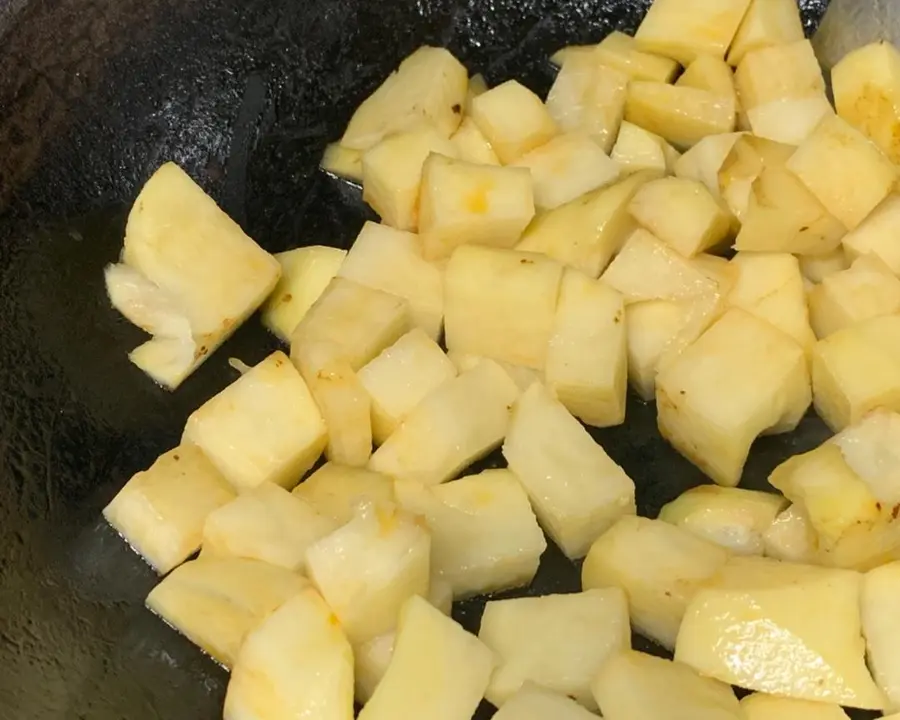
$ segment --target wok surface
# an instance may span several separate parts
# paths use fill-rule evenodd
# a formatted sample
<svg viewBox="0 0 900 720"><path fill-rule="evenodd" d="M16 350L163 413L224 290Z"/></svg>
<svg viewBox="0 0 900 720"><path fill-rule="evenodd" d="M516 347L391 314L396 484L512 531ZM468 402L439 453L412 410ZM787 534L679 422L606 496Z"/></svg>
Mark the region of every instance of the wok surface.
<svg viewBox="0 0 900 720"><path fill-rule="evenodd" d="M180 163L270 252L305 244L350 245L364 219L371 217L355 191L315 169L325 143L338 137L353 109L404 56L423 43L446 45L491 83L514 77L541 93L549 89L554 74L545 57L561 45L598 40L612 29L634 30L649 2L621 0L306 0L302 2L133 0L0 0L0 437L0 717L18 720L143 720L220 717L227 675L142 607L157 578L101 520L100 511L129 477L176 443L189 412L234 379L228 356L256 363L277 346L254 317L174 395L157 388L125 359L142 335L107 306L101 267L118 256L129 201L156 167L169 158ZM654 518L661 506L704 477L659 439L653 407L631 400L626 425L593 434L636 481L640 513ZM768 472L787 456L810 449L828 437L824 426L812 415L790 436L762 439L753 449L744 485L761 488ZM580 571L551 546L534 585L513 595L577 591ZM458 604L455 616L476 631L484 599ZM806 28L815 28L826 0L804 1Z"/></svg>

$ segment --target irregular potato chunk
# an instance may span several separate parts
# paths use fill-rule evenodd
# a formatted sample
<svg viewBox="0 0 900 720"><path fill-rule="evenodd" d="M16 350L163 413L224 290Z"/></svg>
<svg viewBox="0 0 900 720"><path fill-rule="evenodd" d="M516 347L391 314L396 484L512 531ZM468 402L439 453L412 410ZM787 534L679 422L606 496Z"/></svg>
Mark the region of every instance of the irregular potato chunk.
<svg viewBox="0 0 900 720"><path fill-rule="evenodd" d="M366 469L338 465L333 463L326 463L294 489L293 494L299 497L315 509L318 514L331 518L338 526L344 525L352 519L363 505L370 504L380 505L394 501L393 482L389 477Z"/></svg>
<svg viewBox="0 0 900 720"><path fill-rule="evenodd" d="M804 510L800 507L792 505L779 514L765 534L765 555L774 559L791 562L811 564L815 562L818 549L818 539Z"/></svg>
<svg viewBox="0 0 900 720"><path fill-rule="evenodd" d="M717 175L717 184L722 198L737 219L743 222L746 218L754 191L754 183L768 167L781 169L796 149L792 146L743 133L734 144L719 169ZM818 203L808 192L796 178L795 183L808 195L818 207Z"/></svg>
<svg viewBox="0 0 900 720"><path fill-rule="evenodd" d="M845 461L856 474L865 481L877 499L893 513L895 508L900 502L900 414L886 410L875 410L831 439L840 449Z"/></svg>
<svg viewBox="0 0 900 720"><path fill-rule="evenodd" d="M848 716L839 706L822 703L778 697L761 693L754 693L744 698L741 702L741 707L747 720L849 720Z"/></svg>
<svg viewBox="0 0 900 720"><path fill-rule="evenodd" d="M460 373L470 370L485 360L495 363L503 369L520 390L526 390L534 381L541 381L543 374L534 369L499 361L492 360L483 356L459 352L449 351L448 356Z"/></svg>
<svg viewBox="0 0 900 720"><path fill-rule="evenodd" d="M735 126L736 110L734 100L708 91L695 88L642 81L633 81L628 88L624 119L660 136L679 148L690 148L706 136L732 132Z"/></svg>
<svg viewBox="0 0 900 720"><path fill-rule="evenodd" d="M646 170L652 171L662 174L674 171L675 164L680 156L665 140L631 123L622 122L615 144L611 152L611 158L620 166L622 174L626 175Z"/></svg>
<svg viewBox="0 0 900 720"><path fill-rule="evenodd" d="M455 148L456 156L461 160L471 163L490 165L499 165L500 161L487 139L471 117L465 117L459 128L450 139Z"/></svg>
<svg viewBox="0 0 900 720"><path fill-rule="evenodd" d="M577 703L566 696L552 692L532 683L527 683L502 706L494 716L498 720L545 720L550 717L556 720L596 720L597 716L589 712Z"/></svg>
<svg viewBox="0 0 900 720"><path fill-rule="evenodd" d="M900 589L900 563L894 562L869 571L864 577L862 585L862 630L865 637L869 666L877 683L888 699L888 709L893 710L900 708L900 664L896 652L897 644L900 640L900 617L897 612L896 600Z"/></svg>
<svg viewBox="0 0 900 720"><path fill-rule="evenodd" d="M737 67L748 53L767 47L790 44L801 40L805 37L802 22L797 3L793 0L752 0L750 5L738 29L728 53L727 60L730 65Z"/></svg>
<svg viewBox="0 0 900 720"><path fill-rule="evenodd" d="M720 170L734 147L745 134L729 132L707 136L703 138L681 156L675 164L674 173L676 177L703 183L710 192L716 197L721 196L719 178Z"/></svg>
<svg viewBox="0 0 900 720"><path fill-rule="evenodd" d="M320 162L320 168L327 173L362 185L363 180L363 172L362 163L363 151L350 149L337 142L327 145Z"/></svg>
<svg viewBox="0 0 900 720"><path fill-rule="evenodd" d="M707 55L701 55L696 58L685 70L675 84L679 86L690 87L706 90L723 97L732 99L738 108L738 99L732 70L723 60Z"/></svg>
<svg viewBox="0 0 900 720"><path fill-rule="evenodd" d="M852 261L867 254L873 254L879 257L891 270L894 274L900 276L900 245L896 241L896 228L900 218L900 195L892 193L856 228L844 236L842 243L847 256L847 260ZM848 266L845 262L841 270Z"/></svg>
<svg viewBox="0 0 900 720"><path fill-rule="evenodd" d="M616 69L626 74L632 80L642 80L667 83L672 81L679 68L678 62L669 58L641 51L634 38L619 31L614 31L605 37L596 47L594 54L600 64Z"/></svg>

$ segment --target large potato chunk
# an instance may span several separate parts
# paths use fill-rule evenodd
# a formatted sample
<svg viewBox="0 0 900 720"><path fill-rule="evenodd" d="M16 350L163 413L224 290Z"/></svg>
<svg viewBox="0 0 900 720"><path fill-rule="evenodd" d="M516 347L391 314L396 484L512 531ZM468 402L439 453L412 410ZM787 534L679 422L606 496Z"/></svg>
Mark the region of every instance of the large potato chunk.
<svg viewBox="0 0 900 720"><path fill-rule="evenodd" d="M732 558L708 587L699 591L690 603L680 629L674 658L691 666L704 675L748 689L804 700L818 701L868 709L883 709L887 703L866 669L860 614L860 593L863 577L856 572L785 563L761 558Z"/></svg>
<svg viewBox="0 0 900 720"><path fill-rule="evenodd" d="M445 48L421 47L403 61L396 72L392 73L376 91L359 106L351 120L340 142L349 149L368 150L388 135L408 129L427 120L447 138L456 130L462 118L462 107L466 101L468 74L464 66Z"/></svg>
<svg viewBox="0 0 900 720"><path fill-rule="evenodd" d="M501 707L528 682L571 697L590 709L596 709L597 705L591 693L591 683L604 662L622 650L630 649L631 642L626 595L618 588L590 590L580 593L487 602L481 622L479 637L495 654L497 665L486 694L487 699L497 707Z"/></svg>
<svg viewBox="0 0 900 720"><path fill-rule="evenodd" d="M539 97L526 87L514 80L510 80L488 91L474 99L469 114L490 143L502 163L507 164L514 162L528 152L548 142L558 131L557 125Z"/></svg>
<svg viewBox="0 0 900 720"><path fill-rule="evenodd" d="M132 322L151 334L153 338L132 352L129 359L157 382L170 389L175 389L259 307L275 286L281 273L279 263L250 239L183 170L173 163L165 163L145 184L129 214L121 261L135 272L127 287L110 287L109 292L115 306Z"/></svg>
<svg viewBox="0 0 900 720"><path fill-rule="evenodd" d="M873 254L879 257L891 270L894 274L900 276L900 243L896 243L896 228L900 220L900 195L892 193L856 228L844 236L842 243L848 260L852 261L867 254Z"/></svg>
<svg viewBox="0 0 900 720"><path fill-rule="evenodd" d="M691 147L707 136L731 132L735 127L736 110L733 98L720 96L709 91L696 88L643 81L633 81L629 86L626 102L624 119L662 137L679 148Z"/></svg>
<svg viewBox="0 0 900 720"><path fill-rule="evenodd" d="M839 706L822 703L778 697L761 693L754 693L744 698L741 702L741 707L747 720L849 720L848 716Z"/></svg>
<svg viewBox="0 0 900 720"><path fill-rule="evenodd" d="M593 541L622 516L635 513L634 483L592 438L583 427L541 383L534 383L516 403L503 451L510 468L520 479L545 530L571 560L584 556Z"/></svg>
<svg viewBox="0 0 900 720"><path fill-rule="evenodd" d="M596 720L597 716L591 713L574 701L564 695L552 692L534 684L526 684L506 702L494 716L495 720L545 720L549 718L556 720Z"/></svg>
<svg viewBox="0 0 900 720"><path fill-rule="evenodd" d="M740 309L731 309L657 376L657 390L659 430L675 448L720 485L733 486L738 484L752 443L762 432L788 432L794 429L809 407L811 396L810 380L804 351L797 343L768 323Z"/></svg>
<svg viewBox="0 0 900 720"><path fill-rule="evenodd" d="M292 488L321 455L326 439L326 430L321 415L304 380L283 353L276 351L190 415L184 430L183 440L199 446L227 480L238 490L248 490L265 481Z"/></svg>
<svg viewBox="0 0 900 720"><path fill-rule="evenodd" d="M314 508L317 513L330 518L338 525L344 525L351 520L363 505L388 503L394 501L393 482L389 477L365 469L338 465L333 463L326 463L294 489L293 493Z"/></svg>
<svg viewBox="0 0 900 720"><path fill-rule="evenodd" d="M785 45L803 40L804 31L798 7L794 0L752 0L730 47L727 58L729 64L736 67L748 53L767 47Z"/></svg>
<svg viewBox="0 0 900 720"><path fill-rule="evenodd" d="M226 694L224 720L274 720L287 717L315 717L321 720L351 720L353 716L353 657L350 645L330 609L315 591L308 588L284 604L247 638L234 669Z"/></svg>
<svg viewBox="0 0 900 720"><path fill-rule="evenodd" d="M897 611L897 598L900 591L900 563L895 562L872 570L865 575L862 587L862 628L866 641L869 665L878 684L887 697L889 710L897 710L900 706L900 659L897 654L897 645L900 640L900 616Z"/></svg>
<svg viewBox="0 0 900 720"><path fill-rule="evenodd" d="M667 648L673 648L684 611L693 594L727 561L729 554L726 550L669 523L640 517L623 517L592 545L582 568L582 587L587 588L621 587L627 595L631 621L637 631Z"/></svg>
<svg viewBox="0 0 900 720"><path fill-rule="evenodd" d="M165 574L184 561L199 549L202 540L203 524L210 513L228 503L235 497L235 493L216 468L196 446L187 443L161 455L150 468L133 476L103 511L104 516L117 532L160 574Z"/></svg>
<svg viewBox="0 0 900 720"><path fill-rule="evenodd" d="M667 83L672 81L678 70L678 63L670 58L641 51L634 38L619 31L614 31L608 35L598 44L593 52L598 62L602 65L616 69L624 73L632 80L643 80Z"/></svg>

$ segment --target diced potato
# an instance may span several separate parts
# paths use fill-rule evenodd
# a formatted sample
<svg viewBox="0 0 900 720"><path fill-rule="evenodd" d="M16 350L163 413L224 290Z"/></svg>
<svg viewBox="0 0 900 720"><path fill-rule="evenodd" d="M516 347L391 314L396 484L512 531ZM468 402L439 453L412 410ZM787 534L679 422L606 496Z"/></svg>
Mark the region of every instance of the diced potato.
<svg viewBox="0 0 900 720"><path fill-rule="evenodd" d="M626 651L612 658L601 669L593 684L593 693L607 720L657 720L662 717L671 720L744 720L739 704L731 688L724 684L701 676L686 665L635 651Z"/></svg>
<svg viewBox="0 0 900 720"><path fill-rule="evenodd" d="M363 172L362 163L363 151L351 149L337 142L327 145L319 165L322 170L332 175L362 184L363 180Z"/></svg>
<svg viewBox="0 0 900 720"><path fill-rule="evenodd" d="M770 324L734 307L716 321L699 339L659 373L656 384L659 429L664 437L682 454L720 485L737 486L751 445L761 433L789 432L795 428L809 407L811 396L809 373L804 351L796 342Z"/></svg>
<svg viewBox="0 0 900 720"><path fill-rule="evenodd" d="M355 664L354 672L355 690L355 695L358 702L365 704L372 696L387 670L393 655L396 636L396 632L389 632L360 645L353 649Z"/></svg>
<svg viewBox="0 0 900 720"><path fill-rule="evenodd" d="M740 703L746 720L849 720L847 714L837 705L778 697L761 693L754 693L744 698Z"/></svg>
<svg viewBox="0 0 900 720"><path fill-rule="evenodd" d="M876 410L844 430L830 441L840 447L844 460L857 475L864 480L878 501L893 514L900 501L900 415L887 410Z"/></svg>
<svg viewBox="0 0 900 720"><path fill-rule="evenodd" d="M825 566L866 572L892 562L900 560L900 522L889 521L870 526L863 526L849 530L832 548L820 548L815 560L816 564Z"/></svg>
<svg viewBox="0 0 900 720"><path fill-rule="evenodd" d="M438 155L432 155L425 164L420 202L420 228L426 259L437 260L448 257L458 245L470 244L509 248L515 245L535 214L532 173L525 168L501 167L457 161Z"/></svg>
<svg viewBox="0 0 900 720"><path fill-rule="evenodd" d="M659 362L672 340L688 323L691 310L689 303L666 300L649 300L628 305L625 309L625 321L627 345L627 361L629 381L632 387L641 398L649 402L655 399L655 381Z"/></svg>
<svg viewBox="0 0 900 720"><path fill-rule="evenodd" d="M730 65L737 67L748 53L767 47L790 44L804 39L804 31L796 0L752 0L729 50L727 60Z"/></svg>
<svg viewBox="0 0 900 720"><path fill-rule="evenodd" d="M742 222L746 219L754 189L754 183L767 168L782 168L795 149L791 146L744 133L734 144L718 171L718 188L725 203L738 220ZM818 201L808 193L799 181L794 177L794 182L818 206Z"/></svg>
<svg viewBox="0 0 900 720"><path fill-rule="evenodd" d="M545 375L547 385L571 413L589 425L601 428L624 423L627 380L627 357L626 332L623 300L618 292L576 270L567 269L563 276L555 319L548 347Z"/></svg>
<svg viewBox="0 0 900 720"><path fill-rule="evenodd" d="M233 666L246 636L280 606L308 586L307 581L297 573L261 561L242 558L198 558L177 568L152 590L146 601L148 608L227 668Z"/></svg>
<svg viewBox="0 0 900 720"><path fill-rule="evenodd" d="M719 172L735 145L745 134L728 132L722 134L714 134L703 138L681 156L674 167L674 173L677 177L689 180L693 180L703 183L714 196L718 197L720 193Z"/></svg>
<svg viewBox="0 0 900 720"><path fill-rule="evenodd" d="M491 145L471 117L465 117L459 128L450 139L455 148L457 158L466 162L490 165L500 165L499 160Z"/></svg>
<svg viewBox="0 0 900 720"><path fill-rule="evenodd" d="M817 343L813 353L812 372L815 408L818 414L833 431L837 432L859 421L872 410L881 407L895 411L900 410L900 315L872 319L833 334Z"/></svg>
<svg viewBox="0 0 900 720"><path fill-rule="evenodd" d="M882 40L857 49L847 55L832 68L831 79L836 108L839 116L859 130L876 144L896 164L900 159L900 57L900 52L890 43Z"/></svg>
<svg viewBox="0 0 900 720"><path fill-rule="evenodd" d="M682 622L675 653L676 661L687 663L703 675L751 690L762 691L786 697L868 709L883 709L887 702L870 677L864 660L865 647L861 636L860 599L862 576L854 572L791 564L763 558L733 558L710 583L693 597Z"/></svg>
<svg viewBox="0 0 900 720"><path fill-rule="evenodd" d="M293 331L339 271L348 251L336 248L320 246L309 246L280 253L275 256L281 265L281 277L262 312L262 320L265 326L281 340L289 343Z"/></svg>
<svg viewBox="0 0 900 720"><path fill-rule="evenodd" d="M428 485L438 484L456 476L459 472L497 447L505 437L509 423L510 409L519 393L519 389L504 370L495 363L485 360L472 369L445 383L418 405L397 430L372 456L369 468L401 480L409 480Z"/></svg>
<svg viewBox="0 0 900 720"><path fill-rule="evenodd" d="M807 187L832 214L850 230L857 228L891 191L897 179L897 169L889 159L862 134L837 116L825 118L801 145L788 162L787 168L796 174Z"/></svg>
<svg viewBox="0 0 900 720"><path fill-rule="evenodd" d="M569 558L574 559L584 556L593 542L621 516L635 513L635 490L633 481L591 437L583 427L541 383L535 383L516 402L503 450L504 457L523 484L543 528Z"/></svg>
<svg viewBox="0 0 900 720"><path fill-rule="evenodd" d="M610 156L620 166L622 173L626 175L644 170L654 171L663 174L674 169L674 165L670 167L665 149L668 144L662 138L647 131L631 123L623 122ZM672 152L678 152L669 146Z"/></svg>
<svg viewBox="0 0 900 720"><path fill-rule="evenodd" d="M641 80L665 83L671 82L679 68L678 62L669 58L640 50L634 38L619 31L614 31L605 37L596 47L594 54L600 64L616 69L626 74L632 80Z"/></svg>
<svg viewBox="0 0 900 720"><path fill-rule="evenodd" d="M306 564L309 577L338 618L353 645L365 642L394 629L400 609L409 597L416 595L424 596L428 593L431 543L428 532L420 526L416 518L389 505L371 505L366 507L350 522L309 547L306 554Z"/></svg>
<svg viewBox="0 0 900 720"><path fill-rule="evenodd" d="M715 199L701 183L676 177L669 177L650 182L642 186L631 202L629 210L638 223L686 257L691 257L723 242L728 235L732 220Z"/></svg>
<svg viewBox="0 0 900 720"><path fill-rule="evenodd" d="M552 692L532 683L527 683L505 703L493 717L497 720L545 720L549 718L556 720L596 720L597 716L566 696Z"/></svg>
<svg viewBox="0 0 900 720"><path fill-rule="evenodd" d="M823 92L815 96L799 98L788 98L777 100L758 106L746 111L747 125L757 136L792 145L800 145L811 134L824 118L833 116L833 108Z"/></svg>
<svg viewBox="0 0 900 720"><path fill-rule="evenodd" d="M596 190L536 218L526 230L517 248L519 251L540 253L597 278L634 228L634 222L627 209L633 196L642 185L660 175L654 171L643 171L634 174L611 186Z"/></svg>
<svg viewBox="0 0 900 720"><path fill-rule="evenodd" d="M661 509L658 519L683 528L696 535L719 545L738 555L762 555L765 549L764 536L787 503L782 497L773 494L736 488L726 488L715 486L700 486L687 491Z"/></svg>
<svg viewBox="0 0 900 720"><path fill-rule="evenodd" d="M108 291L115 307L130 321L154 336L130 354L130 360L164 387L174 390L258 308L276 285L280 274L279 262L253 242L180 167L170 162L161 166L143 187L129 214L121 260L136 276L126 287L109 287L111 280L129 280L121 275L107 275Z"/></svg>
<svg viewBox="0 0 900 720"><path fill-rule="evenodd" d="M159 457L150 468L134 475L103 511L104 517L117 532L162 576L184 561L200 548L204 522L210 513L230 502L235 496L234 491L215 467L197 447L188 443L177 447Z"/></svg>
<svg viewBox="0 0 900 720"><path fill-rule="evenodd" d="M273 613L259 628L249 635L242 649L228 685L224 713L224 720L270 720L281 717L315 717L324 720L351 720L353 716L353 657L351 647L329 607L313 589L309 588L294 597Z"/></svg>
<svg viewBox="0 0 900 720"><path fill-rule="evenodd" d="M520 390L526 390L532 383L542 380L543 374L537 370L501 361L497 361L477 355L459 352L450 351L446 354L460 373L470 370L485 360L495 363L503 369Z"/></svg>
<svg viewBox="0 0 900 720"><path fill-rule="evenodd" d="M862 615L862 628L866 643L869 666L876 681L888 699L888 709L893 710L900 708L900 661L896 652L897 644L900 640L900 619L896 611L896 600L900 591L900 563L894 562L872 570L865 575L862 585L861 611Z"/></svg>
<svg viewBox="0 0 900 720"><path fill-rule="evenodd" d="M469 114L473 100L477 97L485 93L489 88L484 77L480 73L470 77L467 91L465 107L465 115Z"/></svg>
<svg viewBox="0 0 900 720"><path fill-rule="evenodd" d="M657 0L650 7L635 36L637 47L641 50L673 58L686 67L700 55L709 55L723 60L749 5L751 0Z"/></svg>
<svg viewBox="0 0 900 720"><path fill-rule="evenodd" d="M336 529L336 524L332 519L321 515L307 503L279 486L269 483L262 483L207 516L203 531L202 557L242 557L261 560L271 564L302 572L305 567L305 553L307 548Z"/></svg>
<svg viewBox="0 0 900 720"><path fill-rule="evenodd" d="M457 128L462 118L462 110L467 96L468 74L464 66L446 49L425 46L420 48L402 62L397 71L391 74L374 93L359 106L351 120L340 142L349 149L368 150L388 135L419 125L423 120L431 123L445 137L449 137Z"/></svg>
<svg viewBox="0 0 900 720"><path fill-rule="evenodd" d="M849 262L867 254L873 254L879 257L891 270L896 275L900 276L900 243L896 243L896 228L900 220L900 195L892 193L854 230L845 235L842 242ZM847 266L846 262L841 269Z"/></svg>
<svg viewBox="0 0 900 720"><path fill-rule="evenodd" d="M575 132L560 135L538 148L527 153L517 160L515 166L529 168L534 182L534 201L537 208L543 210L551 210L591 191L614 182L619 176L619 166L586 134Z"/></svg>
<svg viewBox="0 0 900 720"><path fill-rule="evenodd" d="M549 258L537 254L468 245L457 248L447 265L445 277L445 342L449 350L484 356L540 370L544 368L549 338L553 327L563 267Z"/></svg>
<svg viewBox="0 0 900 720"><path fill-rule="evenodd" d="M424 517L432 537L432 573L450 585L453 596L457 598L520 587L531 582L537 570L541 555L546 548L546 542L531 508L528 498L515 475L510 470L490 470L485 472L431 488L412 481L397 481L395 488L398 503L409 512Z"/></svg>
<svg viewBox="0 0 900 720"><path fill-rule="evenodd" d="M811 563L815 561L818 548L818 539L804 510L800 507L792 505L780 513L765 534L765 555L774 559L800 563Z"/></svg>
<svg viewBox="0 0 900 720"><path fill-rule="evenodd" d="M344 525L353 518L361 506L368 504L380 505L394 501L393 482L389 477L366 469L338 465L333 463L326 463L293 490L293 494L305 501L319 514L332 519L338 525Z"/></svg>
<svg viewBox="0 0 900 720"><path fill-rule="evenodd" d="M401 718L432 718L436 720L459 720L472 717L486 690L493 667L493 659L488 648L459 625L419 597L411 597L401 611L393 656L386 673L369 701L359 714L359 720L397 720Z"/></svg>
<svg viewBox="0 0 900 720"><path fill-rule="evenodd" d="M624 119L662 137L679 148L691 147L707 136L732 132L735 126L736 109L733 99L719 96L709 91L695 88L642 81L633 81L628 88Z"/></svg>
<svg viewBox="0 0 900 720"><path fill-rule="evenodd" d="M597 45L569 45L558 50L549 57L550 62L558 68L562 68L569 60L591 55L595 49Z"/></svg>
<svg viewBox="0 0 900 720"><path fill-rule="evenodd" d="M737 97L733 73L730 67L721 59L708 55L700 55L688 65L683 74L678 79L675 85L707 90L719 96L732 98L737 106Z"/></svg>
<svg viewBox="0 0 900 720"><path fill-rule="evenodd" d="M470 115L488 140L502 163L507 164L514 162L525 154L549 141L557 132L556 123L538 96L517 81L510 80L473 99Z"/></svg>
<svg viewBox="0 0 900 720"><path fill-rule="evenodd" d="M497 664L485 697L497 707L502 707L527 683L532 682L542 687L568 696L594 711L598 706L591 693L591 683L604 662L618 653L631 648L631 639L626 596L619 588L588 590L581 593L491 601L486 604L480 627L479 637L497 658Z"/></svg>
<svg viewBox="0 0 900 720"><path fill-rule="evenodd" d="M799 259L801 272L806 280L812 283L818 283L831 274L849 268L849 260L842 246L838 246L835 250L821 255L801 256Z"/></svg>

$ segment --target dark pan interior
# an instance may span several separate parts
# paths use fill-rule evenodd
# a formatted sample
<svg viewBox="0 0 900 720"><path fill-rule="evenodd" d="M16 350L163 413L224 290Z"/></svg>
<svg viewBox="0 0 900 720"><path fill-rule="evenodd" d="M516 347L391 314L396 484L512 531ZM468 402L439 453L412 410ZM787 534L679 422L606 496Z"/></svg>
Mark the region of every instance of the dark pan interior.
<svg viewBox="0 0 900 720"><path fill-rule="evenodd" d="M107 306L100 270L118 255L128 203L152 171L164 160L177 160L270 252L305 244L349 245L369 213L354 190L316 171L323 145L338 136L353 109L404 56L423 43L446 45L491 82L514 77L545 93L553 78L546 56L560 45L601 39L611 28L634 30L648 4L648 0L308 0L302 1L162 0L0 0L0 669L0 718L39 720L145 720L220 717L227 675L143 608L143 600L157 578L101 521L99 511L129 477L176 443L188 413L234 378L228 356L258 362L277 346L254 318L173 396L155 387L124 357L141 335ZM633 401L624 426L594 434L637 482L640 513L653 517L662 505L704 478L658 438L653 407ZM768 472L785 457L816 446L828 435L819 420L809 416L794 435L760 440L748 466L745 485L761 488ZM510 595L577 590L580 571L551 547L532 587ZM484 599L458 604L455 616L476 631ZM803 2L810 32L822 14L826 0Z"/></svg>

